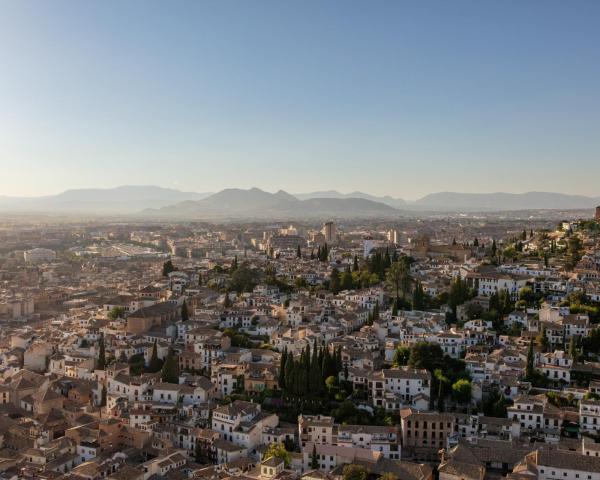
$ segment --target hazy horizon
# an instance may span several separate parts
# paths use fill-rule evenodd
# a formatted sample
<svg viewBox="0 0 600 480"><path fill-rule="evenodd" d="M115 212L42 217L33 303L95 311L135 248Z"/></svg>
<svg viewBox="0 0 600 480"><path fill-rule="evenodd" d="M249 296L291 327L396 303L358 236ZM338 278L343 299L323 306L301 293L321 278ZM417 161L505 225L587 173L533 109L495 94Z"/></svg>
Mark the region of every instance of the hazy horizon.
<svg viewBox="0 0 600 480"><path fill-rule="evenodd" d="M334 190L346 193L356 191L411 200L442 191L471 193L540 191L599 196L600 161L600 31L597 27L600 3L592 1L500 2L379 2L337 1L191 2L127 1L85 2L58 0L54 2L4 2L0 8L0 105L0 196L45 196L76 188L112 188L120 185L143 184L196 192L214 192L231 187L295 193Z"/></svg>
<svg viewBox="0 0 600 480"><path fill-rule="evenodd" d="M214 194L223 190L234 189L248 190L254 188L270 193L275 193L280 190L282 190L292 195L301 195L319 193L335 192L345 195L353 193L361 193L371 195L375 197L390 197L394 199L412 202L416 201L431 194L444 193L450 193L471 194L475 195L480 194L484 195L489 194L507 194L520 195L530 193L544 193L587 196L593 198L600 198L600 193L596 194L587 195L579 193L555 191L535 190L520 191L516 192L502 191L472 191L474 192L453 190L435 191L427 192L420 196L412 198L389 194L379 194L373 193L367 190L359 190L345 191L340 189L332 188L325 190L295 191L291 191L283 189L271 189L254 186L244 188L236 186L227 186L222 189L214 190L182 189L161 185L130 183L132 184L116 184L112 186L77 187L67 188L63 190L46 194L16 196L18 195L0 195L3 196L17 198L35 198L59 195L68 191L91 190L111 190L119 188L136 187L154 187L177 190L182 192L204 194Z"/></svg>

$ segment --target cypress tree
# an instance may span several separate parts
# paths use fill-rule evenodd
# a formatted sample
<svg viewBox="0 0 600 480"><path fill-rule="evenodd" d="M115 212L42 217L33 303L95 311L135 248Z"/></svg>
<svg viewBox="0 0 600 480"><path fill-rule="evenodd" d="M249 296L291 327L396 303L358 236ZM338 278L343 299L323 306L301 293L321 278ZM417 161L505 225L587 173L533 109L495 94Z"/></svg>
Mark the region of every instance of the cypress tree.
<svg viewBox="0 0 600 480"><path fill-rule="evenodd" d="M374 307L372 317L374 322L379 320L379 302L377 301Z"/></svg>
<svg viewBox="0 0 600 480"><path fill-rule="evenodd" d="M230 308L232 305L231 300L229 296L229 291L226 291L224 300L223 305L224 308Z"/></svg>
<svg viewBox="0 0 600 480"><path fill-rule="evenodd" d="M102 386L100 403L100 407L102 407L106 406L107 400L107 390L105 385L103 384Z"/></svg>
<svg viewBox="0 0 600 480"><path fill-rule="evenodd" d="M323 353L322 368L322 378L325 379L334 374L335 367L328 348L326 346Z"/></svg>
<svg viewBox="0 0 600 480"><path fill-rule="evenodd" d="M576 360L577 354L576 341L575 336L571 336L569 344L568 352L574 361Z"/></svg>
<svg viewBox="0 0 600 480"><path fill-rule="evenodd" d="M319 363L319 356L318 349L315 347L313 351L311 360L309 378L309 385L310 383L309 391L319 395L322 391L323 381L321 369Z"/></svg>
<svg viewBox="0 0 600 480"><path fill-rule="evenodd" d="M102 334L99 341L99 354L96 369L100 370L104 370L106 366L106 360L105 347L104 338L103 334Z"/></svg>
<svg viewBox="0 0 600 480"><path fill-rule="evenodd" d="M158 358L157 349L157 342L155 339L153 346L153 348L151 356L148 367L148 371L151 373L155 373L161 370L162 364L161 360Z"/></svg>
<svg viewBox="0 0 600 480"><path fill-rule="evenodd" d="M289 353L286 355L285 372L285 387L288 392L292 392L293 388L295 387L294 372L294 363L293 354Z"/></svg>
<svg viewBox="0 0 600 480"><path fill-rule="evenodd" d="M280 360L279 375L279 388L283 390L285 389L285 368L287 357L287 346L282 353L281 356Z"/></svg>
<svg viewBox="0 0 600 480"><path fill-rule="evenodd" d="M424 293L422 285L420 281L417 281L413 292L413 309L416 310L422 310L424 307Z"/></svg>
<svg viewBox="0 0 600 480"><path fill-rule="evenodd" d="M332 270L330 277L330 282L329 287L331 291L335 294L337 294L340 290L340 285L341 285L339 272L337 268L335 266Z"/></svg>
<svg viewBox="0 0 600 480"><path fill-rule="evenodd" d="M534 367L534 352L533 341L530 341L528 351L526 363L526 380L530 381L533 377Z"/></svg>
<svg viewBox="0 0 600 480"><path fill-rule="evenodd" d="M318 461L317 459L316 446L317 445L313 444L313 448L311 456L311 468L314 469L318 469L319 467Z"/></svg>
<svg viewBox="0 0 600 480"><path fill-rule="evenodd" d="M302 258L301 248L299 244L297 247L297 251L296 254L297 258Z"/></svg>
<svg viewBox="0 0 600 480"><path fill-rule="evenodd" d="M302 396L306 395L308 390L307 385L307 373L305 369L305 363L301 360L295 364L295 376L296 390L296 394Z"/></svg>
<svg viewBox="0 0 600 480"><path fill-rule="evenodd" d="M334 362L335 376L337 377L339 373L342 369L343 367L342 356L341 347L340 347L335 350L334 355Z"/></svg>
<svg viewBox="0 0 600 480"><path fill-rule="evenodd" d="M185 300L182 305L181 314L181 319L184 323L185 322L189 320L189 315L188 310L187 303Z"/></svg>
<svg viewBox="0 0 600 480"><path fill-rule="evenodd" d="M359 271L358 258L356 254L354 256L353 267L353 271L355 272Z"/></svg>
<svg viewBox="0 0 600 480"><path fill-rule="evenodd" d="M165 361L162 367L161 374L161 380L166 383L172 383L179 384L179 368L177 358L176 358L172 349L169 349L169 352Z"/></svg>
<svg viewBox="0 0 600 480"><path fill-rule="evenodd" d="M304 359L303 368L305 375L305 385L307 393L311 391L311 371L310 371L312 355L311 354L310 344L307 344L306 351Z"/></svg>
<svg viewBox="0 0 600 480"><path fill-rule="evenodd" d="M163 263L162 274L163 277L167 277L169 274L170 273L174 271L175 269L173 265L171 260L170 259Z"/></svg>

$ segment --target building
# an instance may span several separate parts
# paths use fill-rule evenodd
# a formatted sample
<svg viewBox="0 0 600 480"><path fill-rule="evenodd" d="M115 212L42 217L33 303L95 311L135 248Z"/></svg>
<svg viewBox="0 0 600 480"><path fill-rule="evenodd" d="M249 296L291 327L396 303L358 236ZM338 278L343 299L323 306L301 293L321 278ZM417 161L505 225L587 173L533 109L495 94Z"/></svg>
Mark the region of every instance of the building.
<svg viewBox="0 0 600 480"><path fill-rule="evenodd" d="M34 263L55 261L56 257L56 252L52 250L44 248L36 248L24 251L23 255L26 262Z"/></svg>
<svg viewBox="0 0 600 480"><path fill-rule="evenodd" d="M580 427L582 431L593 433L600 433L600 400L580 400L580 410L579 414L580 420Z"/></svg>
<svg viewBox="0 0 600 480"><path fill-rule="evenodd" d="M508 477L509 479L524 478L533 478L539 480L600 480L600 457L590 456L571 451L552 449L544 447L537 450L527 455L513 470L513 474Z"/></svg>
<svg viewBox="0 0 600 480"><path fill-rule="evenodd" d="M432 460L437 458L439 450L446 447L447 438L454 433L456 421L454 415L446 413L430 412L421 412L411 408L407 408L400 411L401 423L403 457L411 457L415 459Z"/></svg>
<svg viewBox="0 0 600 480"><path fill-rule="evenodd" d="M144 307L130 314L127 318L127 331L134 334L139 334L144 333L154 327L164 327L180 318L181 307L176 304L169 302L162 302L146 307Z"/></svg>
<svg viewBox="0 0 600 480"><path fill-rule="evenodd" d="M337 230L336 225L332 220L323 224L322 232L325 238L325 242L329 244L334 244L337 240Z"/></svg>
<svg viewBox="0 0 600 480"><path fill-rule="evenodd" d="M518 299L518 294L520 289L526 286L531 279L530 277L493 271L488 272L478 272L468 274L466 278L470 287L477 289L478 295L490 297L493 294L497 294L502 290L506 291L514 302Z"/></svg>
<svg viewBox="0 0 600 480"><path fill-rule="evenodd" d="M431 374L425 370L419 370L402 367L404 368L385 369L378 372L374 372L368 376L368 392L374 407L382 407L388 410L397 410L403 406L414 406L416 397L425 397L427 405L424 407L427 408L430 396Z"/></svg>

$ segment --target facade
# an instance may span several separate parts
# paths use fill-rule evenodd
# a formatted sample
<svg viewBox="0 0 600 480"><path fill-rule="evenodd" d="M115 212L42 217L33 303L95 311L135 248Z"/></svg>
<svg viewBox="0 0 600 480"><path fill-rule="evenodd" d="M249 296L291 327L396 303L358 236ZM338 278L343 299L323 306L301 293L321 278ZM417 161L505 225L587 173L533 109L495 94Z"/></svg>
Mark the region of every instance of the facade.
<svg viewBox="0 0 600 480"><path fill-rule="evenodd" d="M56 252L52 250L44 248L33 248L35 249L26 250L23 254L25 262L33 263L50 262L56 260Z"/></svg>
<svg viewBox="0 0 600 480"><path fill-rule="evenodd" d="M322 234L323 232L325 242L331 245L337 242L337 230L335 222L331 221L327 221L329 222L324 223L322 229Z"/></svg>

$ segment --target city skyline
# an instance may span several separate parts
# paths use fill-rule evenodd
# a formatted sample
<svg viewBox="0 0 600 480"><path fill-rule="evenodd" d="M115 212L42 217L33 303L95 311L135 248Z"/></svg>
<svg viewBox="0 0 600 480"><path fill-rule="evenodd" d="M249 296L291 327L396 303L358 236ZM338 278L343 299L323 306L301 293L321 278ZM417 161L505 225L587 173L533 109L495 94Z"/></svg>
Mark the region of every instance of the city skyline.
<svg viewBox="0 0 600 480"><path fill-rule="evenodd" d="M525 2L381 3L375 10L360 2L247 3L229 2L207 3L114 2L88 3L61 1L49 3L18 2L3 4L0 20L0 58L4 64L0 84L0 163L4 168L0 189L1 195L34 196L54 194L70 188L105 188L125 184L157 185L188 191L216 191L233 186L295 193L335 189L344 192L361 191L413 200L435 191L504 192L550 191L598 196L600 142L596 127L600 122L600 66L596 20L600 7L596 2Z"/></svg>

